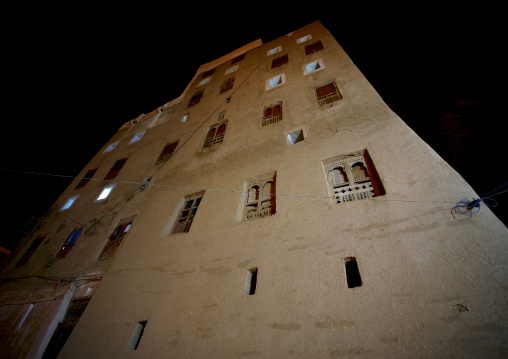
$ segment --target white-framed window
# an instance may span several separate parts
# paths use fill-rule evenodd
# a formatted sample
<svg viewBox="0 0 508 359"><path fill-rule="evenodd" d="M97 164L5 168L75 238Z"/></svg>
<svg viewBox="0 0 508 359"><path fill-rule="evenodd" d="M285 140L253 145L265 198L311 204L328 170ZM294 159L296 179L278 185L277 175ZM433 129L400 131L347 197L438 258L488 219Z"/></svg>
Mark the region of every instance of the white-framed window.
<svg viewBox="0 0 508 359"><path fill-rule="evenodd" d="M278 86L282 85L286 83L286 80L285 73L283 73L266 80L266 84L265 89L268 90L269 90Z"/></svg>
<svg viewBox="0 0 508 359"><path fill-rule="evenodd" d="M277 47L267 51L267 56L269 56L276 53L281 51L282 50L281 46L279 46Z"/></svg>
<svg viewBox="0 0 508 359"><path fill-rule="evenodd" d="M106 153L111 151L118 145L119 141L115 141L117 142L112 143L107 147L103 153Z"/></svg>
<svg viewBox="0 0 508 359"><path fill-rule="evenodd" d="M138 141L143 137L146 132L146 130L145 130L143 131L142 131L133 136L133 137L129 143L130 144L134 143Z"/></svg>
<svg viewBox="0 0 508 359"><path fill-rule="evenodd" d="M290 145L291 145L295 144L304 140L304 133L303 129L300 129L286 133L287 144Z"/></svg>
<svg viewBox="0 0 508 359"><path fill-rule="evenodd" d="M296 40L297 44L299 44L307 41L313 38L312 37L309 33L309 35L304 36Z"/></svg>
<svg viewBox="0 0 508 359"><path fill-rule="evenodd" d="M76 195L71 197L70 197L60 209L60 211L63 211L71 207L72 205L79 196L80 195Z"/></svg>
<svg viewBox="0 0 508 359"><path fill-rule="evenodd" d="M274 215L276 212L276 182L277 172L273 171L248 179L244 184L244 189L242 192L241 201L237 221L244 221Z"/></svg>
<svg viewBox="0 0 508 359"><path fill-rule="evenodd" d="M206 78L200 81L197 86L198 86L198 87L203 85L209 82L211 78L212 77L207 77L209 78Z"/></svg>
<svg viewBox="0 0 508 359"><path fill-rule="evenodd" d="M228 69L227 69L224 75L227 75L236 71L237 71L238 67L238 65L236 65L232 67Z"/></svg>
<svg viewBox="0 0 508 359"><path fill-rule="evenodd" d="M103 188L99 195L96 199L95 202L97 202L106 199L110 194L113 189L116 185L117 184L109 184Z"/></svg>
<svg viewBox="0 0 508 359"><path fill-rule="evenodd" d="M314 72L319 71L325 68L323 61L322 62L321 58L310 63L303 65L303 71L304 75L307 75Z"/></svg>
<svg viewBox="0 0 508 359"><path fill-rule="evenodd" d="M334 157L323 161L324 168L331 195L335 203L339 203L351 201L367 199L383 195L386 193L376 169L367 150L363 150L351 153Z"/></svg>

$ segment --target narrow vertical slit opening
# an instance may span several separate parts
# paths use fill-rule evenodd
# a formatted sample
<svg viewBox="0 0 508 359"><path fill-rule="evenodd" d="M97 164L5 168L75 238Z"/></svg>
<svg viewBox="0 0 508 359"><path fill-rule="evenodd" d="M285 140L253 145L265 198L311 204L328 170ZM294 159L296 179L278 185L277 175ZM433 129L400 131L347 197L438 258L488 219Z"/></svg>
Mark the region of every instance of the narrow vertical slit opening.
<svg viewBox="0 0 508 359"><path fill-rule="evenodd" d="M358 267L357 262L355 257L348 257L344 259L346 272L346 276L348 288L353 288L358 287L362 285L362 282Z"/></svg>
<svg viewBox="0 0 508 359"><path fill-rule="evenodd" d="M145 327L147 323L147 321L141 321L136 324L136 325L132 333L127 345L126 350L128 351L132 351L137 349L139 345Z"/></svg>
<svg viewBox="0 0 508 359"><path fill-rule="evenodd" d="M255 267L248 270L245 284L244 293L245 296L254 295L256 290L257 280L258 269L259 268Z"/></svg>

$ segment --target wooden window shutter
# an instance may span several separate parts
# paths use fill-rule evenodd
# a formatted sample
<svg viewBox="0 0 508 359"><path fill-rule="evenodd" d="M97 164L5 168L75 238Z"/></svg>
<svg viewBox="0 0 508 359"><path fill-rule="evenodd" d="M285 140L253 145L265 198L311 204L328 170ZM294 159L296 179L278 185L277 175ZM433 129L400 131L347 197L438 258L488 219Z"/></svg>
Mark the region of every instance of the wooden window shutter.
<svg viewBox="0 0 508 359"><path fill-rule="evenodd" d="M226 124L222 124L218 129L216 136L219 136L224 134L226 130Z"/></svg>
<svg viewBox="0 0 508 359"><path fill-rule="evenodd" d="M75 188L76 189L84 187L90 180L93 176L97 170L98 169L91 169L93 170L88 170L84 177L81 180Z"/></svg>
<svg viewBox="0 0 508 359"><path fill-rule="evenodd" d="M124 165L128 158L123 158L121 159L116 161L115 163L108 173L105 177L104 180L107 180L114 179L118 174Z"/></svg>
<svg viewBox="0 0 508 359"><path fill-rule="evenodd" d="M371 183L372 183L374 192L376 196L380 196L386 194L386 192L371 158L367 150L365 150L363 157L364 157L368 172L369 172Z"/></svg>
<svg viewBox="0 0 508 359"><path fill-rule="evenodd" d="M270 188L270 193L271 201L270 199L271 209L271 215L274 215L276 212L276 180L277 172L275 172L272 182L272 186Z"/></svg>

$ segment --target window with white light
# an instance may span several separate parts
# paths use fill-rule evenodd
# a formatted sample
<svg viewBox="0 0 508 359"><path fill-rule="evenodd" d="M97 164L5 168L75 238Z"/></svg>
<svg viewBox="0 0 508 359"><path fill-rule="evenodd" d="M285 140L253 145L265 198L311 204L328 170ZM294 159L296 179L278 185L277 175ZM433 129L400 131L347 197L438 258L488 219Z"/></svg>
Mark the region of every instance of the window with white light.
<svg viewBox="0 0 508 359"><path fill-rule="evenodd" d="M305 65L303 65L303 69L304 75L308 75L310 73L315 72L321 70L325 68L323 61L320 59L317 60Z"/></svg>
<svg viewBox="0 0 508 359"><path fill-rule="evenodd" d="M267 56L269 56L276 53L281 51L281 46L279 46L277 47L272 49L267 52Z"/></svg>
<svg viewBox="0 0 508 359"><path fill-rule="evenodd" d="M119 141L112 143L107 147L103 153L106 153L111 151L118 145Z"/></svg>
<svg viewBox="0 0 508 359"><path fill-rule="evenodd" d="M198 83L198 86L201 86L209 82L211 78L211 77L204 79Z"/></svg>
<svg viewBox="0 0 508 359"><path fill-rule="evenodd" d="M265 89L268 90L284 84L286 83L286 81L285 74L283 73L279 75L278 75L267 80L266 81L266 85Z"/></svg>
<svg viewBox="0 0 508 359"><path fill-rule="evenodd" d="M224 75L227 75L236 71L237 71L238 67L238 65L232 67L228 69L227 69Z"/></svg>
<svg viewBox="0 0 508 359"><path fill-rule="evenodd" d="M105 186L95 201L100 201L105 199L108 197L115 186L117 184L112 184Z"/></svg>
<svg viewBox="0 0 508 359"><path fill-rule="evenodd" d="M313 38L312 37L309 33L309 35L307 35L296 40L297 43L299 44L309 40Z"/></svg>
<svg viewBox="0 0 508 359"><path fill-rule="evenodd" d="M133 137L129 143L130 144L134 143L138 141L143 137L146 132L146 130L143 131L138 133Z"/></svg>
<svg viewBox="0 0 508 359"><path fill-rule="evenodd" d="M66 209L70 208L75 201L79 196L80 195L75 195L77 196L70 197L60 209L60 211L66 210Z"/></svg>

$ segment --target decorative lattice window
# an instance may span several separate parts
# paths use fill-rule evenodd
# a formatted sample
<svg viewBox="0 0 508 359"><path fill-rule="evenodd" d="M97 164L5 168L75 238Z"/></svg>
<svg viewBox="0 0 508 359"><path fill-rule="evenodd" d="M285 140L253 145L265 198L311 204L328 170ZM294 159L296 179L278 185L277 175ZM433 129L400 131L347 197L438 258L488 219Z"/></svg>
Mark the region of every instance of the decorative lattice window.
<svg viewBox="0 0 508 359"><path fill-rule="evenodd" d="M323 161L329 186L332 191L332 195L336 203L373 198L385 194L384 188L382 184L372 161L366 149L358 152L345 155L339 156Z"/></svg>
<svg viewBox="0 0 508 359"><path fill-rule="evenodd" d="M233 88L233 83L234 85L235 78L229 78L221 85L220 92L221 93L225 92Z"/></svg>
<svg viewBox="0 0 508 359"><path fill-rule="evenodd" d="M128 158L123 158L121 159L116 161L112 168L110 170L105 177L104 180L110 180L115 178L123 167Z"/></svg>
<svg viewBox="0 0 508 359"><path fill-rule="evenodd" d="M224 119L225 118L225 114L226 110L221 111L218 115L217 120L220 121Z"/></svg>
<svg viewBox="0 0 508 359"><path fill-rule="evenodd" d="M277 58L272 61L272 69L276 68L288 63L288 56L287 54L282 56L278 58Z"/></svg>
<svg viewBox="0 0 508 359"><path fill-rule="evenodd" d="M265 107L263 111L263 115L262 126L265 126L282 120L282 104L283 103L279 102L266 107Z"/></svg>
<svg viewBox="0 0 508 359"><path fill-rule="evenodd" d="M89 170L88 170L84 176L75 188L76 189L84 187L90 180L94 175L97 170L97 168Z"/></svg>
<svg viewBox="0 0 508 359"><path fill-rule="evenodd" d="M172 234L181 233L185 233L189 232L191 226L201 201L204 194L204 191L203 191L184 197L184 203L182 208L179 212L175 223L171 231Z"/></svg>
<svg viewBox="0 0 508 359"><path fill-rule="evenodd" d="M305 51L306 55L308 55L324 49L323 45L322 45L321 41L318 41L305 47Z"/></svg>
<svg viewBox="0 0 508 359"><path fill-rule="evenodd" d="M336 85L333 82L326 85L319 87L315 89L317 101L320 107L324 106L332 103L341 99L343 99Z"/></svg>
<svg viewBox="0 0 508 359"><path fill-rule="evenodd" d="M193 106L198 103L199 103L202 97L203 93L204 90L199 90L201 91L196 92L191 98L189 102L187 107L189 107Z"/></svg>
<svg viewBox="0 0 508 359"><path fill-rule="evenodd" d="M21 258L17 263L15 267L20 267L25 265L28 261L34 254L42 242L45 238L47 234L43 234L45 235L38 235L27 250L23 255Z"/></svg>
<svg viewBox="0 0 508 359"><path fill-rule="evenodd" d="M109 259L114 256L120 245L126 236L131 226L135 216L133 216L126 219L121 220L118 225L114 231L110 236L99 258L101 261Z"/></svg>
<svg viewBox="0 0 508 359"><path fill-rule="evenodd" d="M222 143L224 138L228 121L226 120L219 123L212 125L209 129L203 145L203 149L206 149Z"/></svg>
<svg viewBox="0 0 508 359"><path fill-rule="evenodd" d="M171 142L167 143L161 152L156 161L154 165L158 165L164 163L170 159L175 151L179 141L173 141L175 142Z"/></svg>
<svg viewBox="0 0 508 359"><path fill-rule="evenodd" d="M245 203L243 211L242 220L248 220L270 216L276 213L276 171L274 172L270 172L250 179L246 181Z"/></svg>
<svg viewBox="0 0 508 359"><path fill-rule="evenodd" d="M68 254L75 244L83 229L82 228L73 230L56 256L56 258L63 258Z"/></svg>

